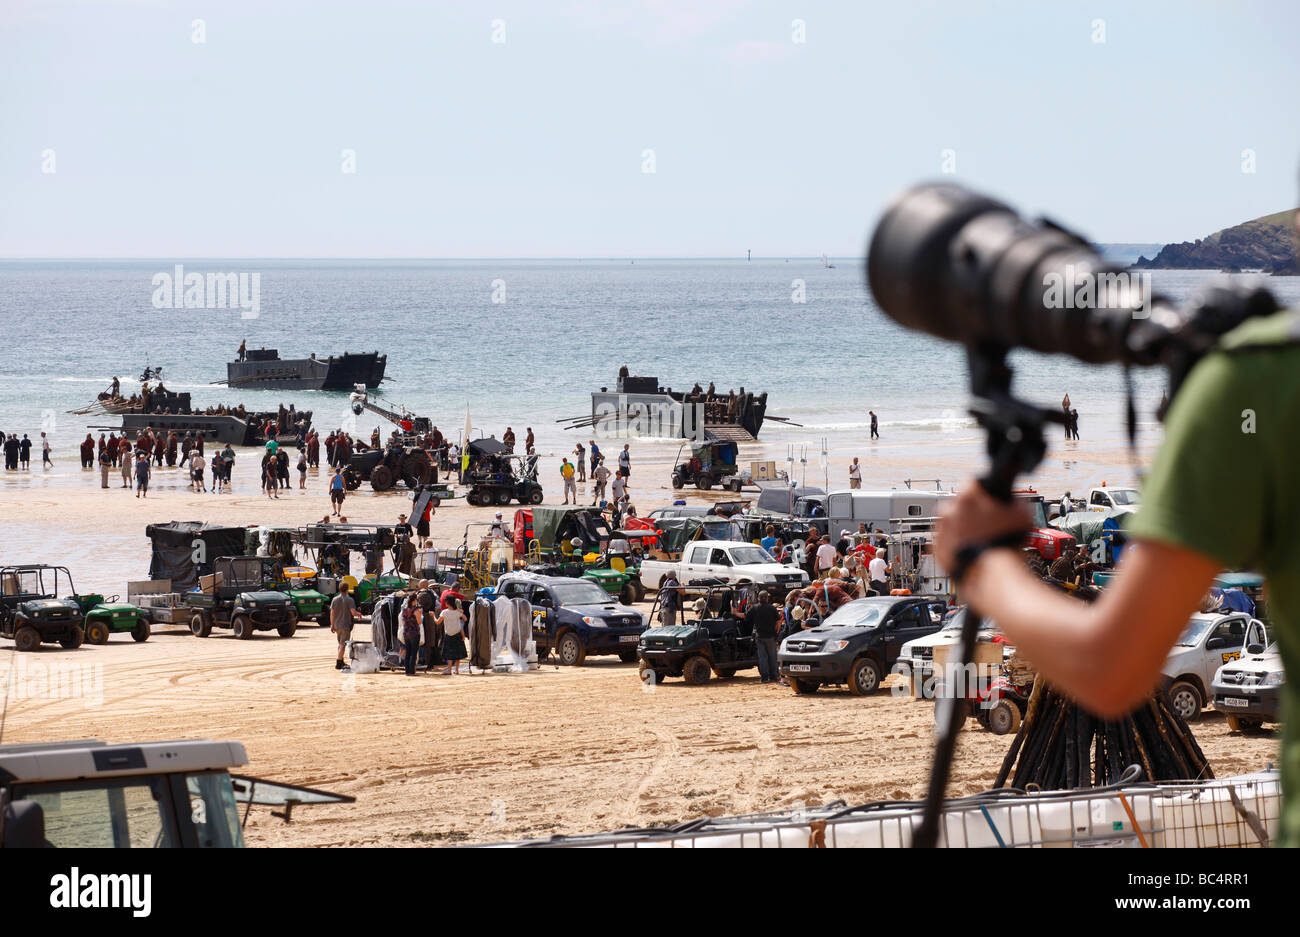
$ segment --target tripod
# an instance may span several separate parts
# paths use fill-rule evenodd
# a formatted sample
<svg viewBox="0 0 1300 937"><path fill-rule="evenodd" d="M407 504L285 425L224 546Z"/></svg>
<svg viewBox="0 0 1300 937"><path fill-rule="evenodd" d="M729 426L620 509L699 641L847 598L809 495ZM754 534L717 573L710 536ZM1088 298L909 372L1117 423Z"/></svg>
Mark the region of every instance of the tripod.
<svg viewBox="0 0 1300 937"><path fill-rule="evenodd" d="M1065 413L1035 406L1012 396L1011 389L1013 372L1006 362L1007 349L999 346L971 346L967 353L973 400L970 411L987 435L986 451L990 458L989 470L976 481L992 497L1010 503L1015 476L1032 470L1041 462L1046 450L1043 428L1046 423L1065 423ZM940 821L957 735L962 723L958 716L963 699L953 690L937 700L938 730L928 788L921 819L912 836L912 848L932 848L937 844ZM973 607L967 607L961 630L959 665L964 673L974 655L980 615Z"/></svg>

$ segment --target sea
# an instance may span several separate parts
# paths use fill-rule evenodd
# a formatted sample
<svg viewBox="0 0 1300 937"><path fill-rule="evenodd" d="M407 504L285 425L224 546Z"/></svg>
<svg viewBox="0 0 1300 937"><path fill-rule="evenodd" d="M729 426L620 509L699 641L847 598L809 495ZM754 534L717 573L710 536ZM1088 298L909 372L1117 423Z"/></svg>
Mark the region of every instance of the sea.
<svg viewBox="0 0 1300 937"><path fill-rule="evenodd" d="M191 393L195 406L241 403L250 410L275 409L280 403L309 411L322 432L351 423L347 392L234 390L220 384L239 346L275 348L286 358L377 350L388 355L387 376L375 400L428 416L454 439L468 420L475 436L533 429L542 455L568 453L589 431L565 431L563 420L591 413L590 392L615 385L620 365L678 390L695 384L768 392L769 419L761 435L768 457L819 451L850 452L868 437L869 410L878 414L882 437L923 442L945 432L972 430L963 349L896 324L872 302L861 258L736 260L207 260L0 261L0 430L51 437L57 458L72 459L86 432L116 425L111 418L74 415L118 376L129 390L144 367L160 368L167 388ZM1124 432L1124 378L1118 366L1092 367L1068 357L1017 352L1012 357L1019 394L1053 408L1068 391L1087 438L1118 441ZM258 308L160 308L160 274L175 275L178 263L185 273L256 274ZM1210 271L1154 271L1154 291L1185 301L1220 274ZM1133 381L1141 422L1150 424L1165 383L1162 371L1137 368ZM1265 278L1283 306L1300 304L1300 278ZM364 434L381 421L368 414L356 422Z"/></svg>

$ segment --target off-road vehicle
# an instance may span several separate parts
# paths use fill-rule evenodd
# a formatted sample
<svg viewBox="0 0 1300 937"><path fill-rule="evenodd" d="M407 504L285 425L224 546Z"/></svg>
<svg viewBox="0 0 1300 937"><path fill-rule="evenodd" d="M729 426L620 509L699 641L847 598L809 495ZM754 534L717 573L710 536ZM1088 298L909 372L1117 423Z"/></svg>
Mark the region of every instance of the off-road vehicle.
<svg viewBox="0 0 1300 937"><path fill-rule="evenodd" d="M265 590L261 557L220 557L214 562L215 575L201 581L202 591L185 593L184 601L194 609L191 619L191 632L198 637L208 637L214 627L231 629L238 639L251 639L257 631L274 630L282 637L292 637L296 629L298 616L291 598L281 591Z"/></svg>
<svg viewBox="0 0 1300 937"><path fill-rule="evenodd" d="M34 564L0 567L0 636L12 638L19 651L34 651L43 643L57 643L66 649L75 649L84 642L83 624L85 615L80 604L72 598L58 598L59 592L69 595L74 593L70 573L66 567Z"/></svg>

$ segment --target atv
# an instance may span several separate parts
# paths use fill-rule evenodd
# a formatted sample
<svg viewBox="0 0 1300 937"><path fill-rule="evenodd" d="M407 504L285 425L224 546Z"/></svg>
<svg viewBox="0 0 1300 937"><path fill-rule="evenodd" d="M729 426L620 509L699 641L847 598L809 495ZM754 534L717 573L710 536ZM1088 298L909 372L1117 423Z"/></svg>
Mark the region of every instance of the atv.
<svg viewBox="0 0 1300 937"><path fill-rule="evenodd" d="M68 568L34 564L0 568L0 636L12 638L19 651L36 651L42 643L57 643L67 650L80 647L84 639L83 626L85 615L79 603L69 598L57 598L60 591L70 594L74 592Z"/></svg>
<svg viewBox="0 0 1300 937"><path fill-rule="evenodd" d="M74 594L69 597L77 603L84 615L83 631L86 643L97 645L107 644L110 636L115 633L129 633L135 642L147 641L150 634L151 622L145 610L131 603L119 602L116 595L105 598L102 594Z"/></svg>
<svg viewBox="0 0 1300 937"><path fill-rule="evenodd" d="M751 600L744 591L725 584L696 584L680 587L682 602L682 624L653 627L643 632L637 647L641 680L662 683L666 677L682 677L687 684L705 684L714 673L722 680L730 679L740 670L755 668L758 664L757 645L754 636L739 607L737 592L741 591L740 602ZM653 621L662 601L657 596L649 619ZM686 620L692 610L697 617L693 620ZM691 597L698 599L695 603L686 602Z"/></svg>
<svg viewBox="0 0 1300 937"><path fill-rule="evenodd" d="M194 609L191 619L191 632L197 637L207 638L214 627L230 628L238 639L251 639L258 630L276 630L280 637L292 637L296 630L298 615L289 596L280 591L264 590L263 585L261 557L224 557L216 559L211 584L202 591L185 593L184 602Z"/></svg>

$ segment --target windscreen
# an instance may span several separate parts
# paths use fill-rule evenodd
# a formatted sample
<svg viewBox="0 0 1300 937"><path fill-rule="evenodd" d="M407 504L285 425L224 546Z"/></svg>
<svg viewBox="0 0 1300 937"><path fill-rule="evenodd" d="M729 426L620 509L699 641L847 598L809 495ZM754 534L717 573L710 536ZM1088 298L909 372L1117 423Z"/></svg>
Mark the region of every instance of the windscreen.
<svg viewBox="0 0 1300 937"><path fill-rule="evenodd" d="M756 545L732 548L730 552L734 564L738 565L745 564L760 564L777 562L766 549Z"/></svg>
<svg viewBox="0 0 1300 937"><path fill-rule="evenodd" d="M608 604L614 600L600 586L587 581L575 580L574 582L551 586L558 604L563 605L577 605Z"/></svg>

